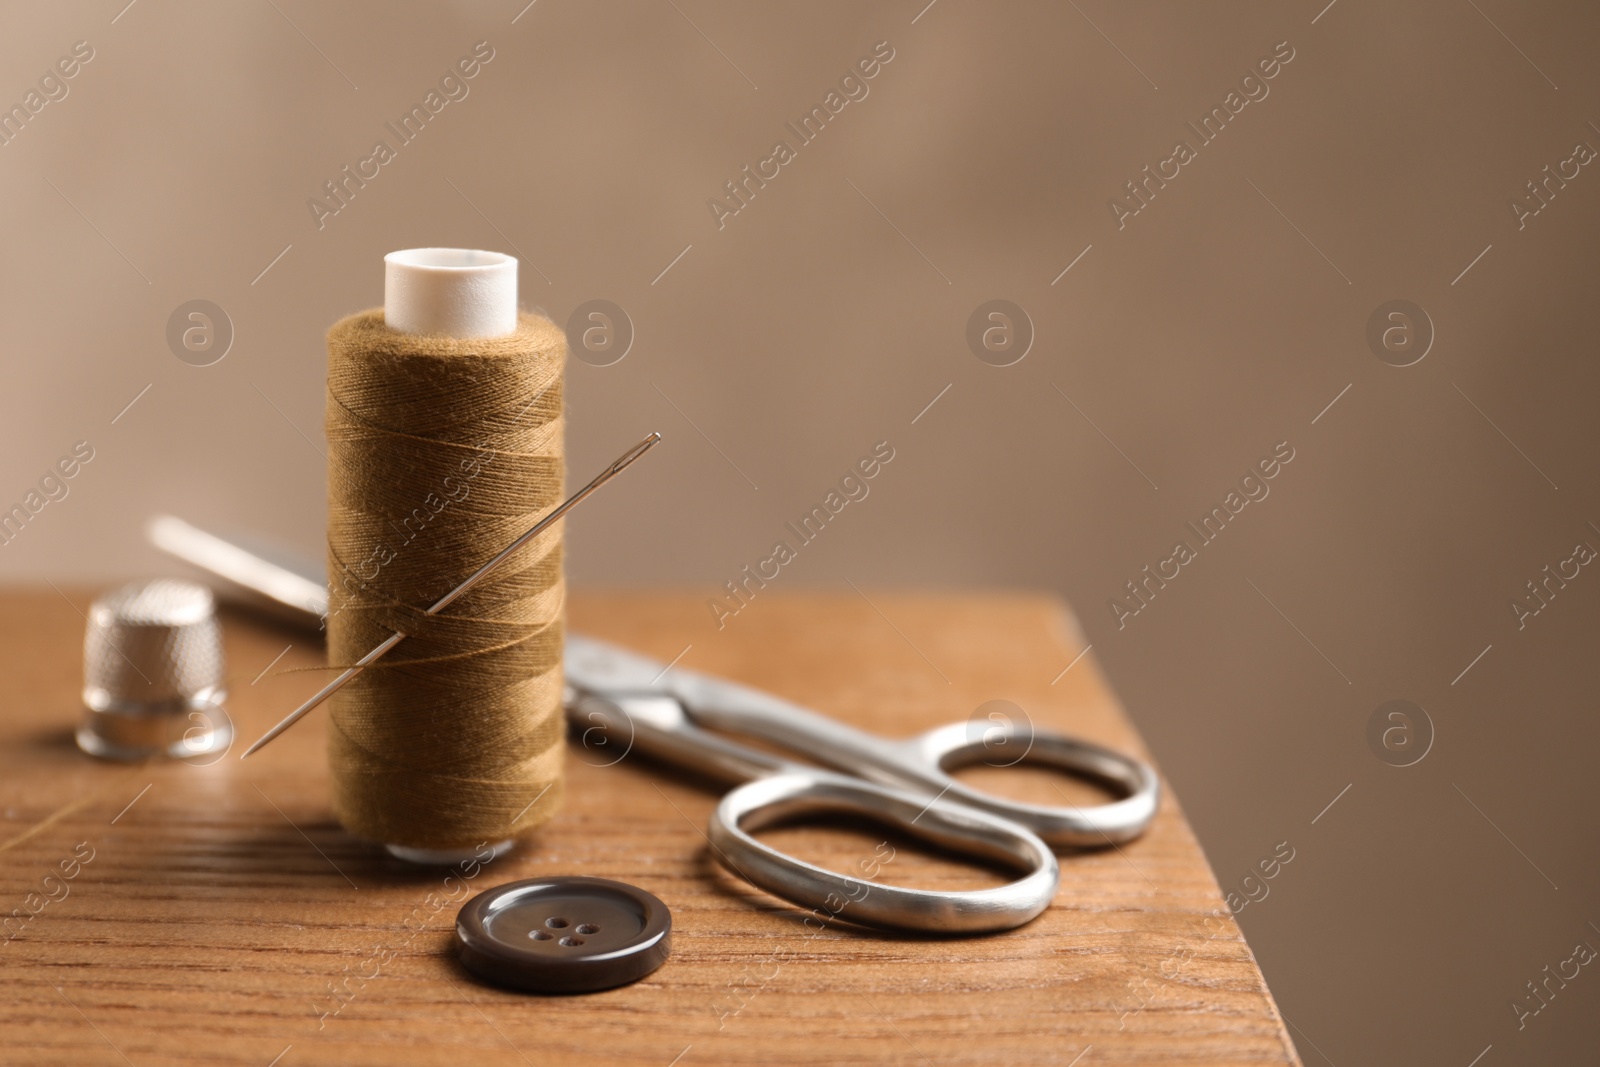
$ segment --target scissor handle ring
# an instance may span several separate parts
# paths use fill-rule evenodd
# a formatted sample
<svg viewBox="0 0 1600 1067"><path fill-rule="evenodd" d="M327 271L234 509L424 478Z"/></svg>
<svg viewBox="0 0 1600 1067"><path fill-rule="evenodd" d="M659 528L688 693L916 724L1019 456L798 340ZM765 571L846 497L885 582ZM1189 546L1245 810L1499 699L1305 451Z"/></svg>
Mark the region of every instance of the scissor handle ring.
<svg viewBox="0 0 1600 1067"><path fill-rule="evenodd" d="M1107 786L1126 795L1114 802L1084 806L1046 806L1023 803L971 788L950 776L949 771L983 763L992 750L992 737L976 738L969 723L952 723L932 730L905 743L911 758L933 771L928 784L954 801L1021 824L1056 847L1102 847L1132 840L1145 832L1159 807L1160 779L1148 763L1104 747L1051 732L1013 731L1016 742L1024 746L1024 754L1006 765L1022 762L1046 765Z"/></svg>
<svg viewBox="0 0 1600 1067"><path fill-rule="evenodd" d="M1059 885L1060 869L1051 847L1023 826L981 810L965 808L895 788L824 772L796 771L753 780L727 793L710 818L708 838L719 862L754 885L814 912L823 924L836 919L863 925L956 934L973 934L1013 929L1035 918L1049 906ZM1020 868L1029 873L1007 885L981 890L943 892L904 888L849 876L799 860L758 841L750 832L796 815L837 811L882 822L957 853Z"/></svg>

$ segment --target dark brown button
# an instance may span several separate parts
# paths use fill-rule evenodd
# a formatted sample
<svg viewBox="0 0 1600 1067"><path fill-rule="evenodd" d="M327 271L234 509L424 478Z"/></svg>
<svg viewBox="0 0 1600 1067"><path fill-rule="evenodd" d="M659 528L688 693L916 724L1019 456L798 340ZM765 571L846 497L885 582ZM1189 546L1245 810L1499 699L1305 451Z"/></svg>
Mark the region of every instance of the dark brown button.
<svg viewBox="0 0 1600 1067"><path fill-rule="evenodd" d="M658 969L670 953L671 914L665 904L649 892L616 880L570 876L515 881L486 891L470 899L459 912L456 930L458 953L463 966L480 977L499 984L539 993L577 993L603 990L633 982Z"/></svg>

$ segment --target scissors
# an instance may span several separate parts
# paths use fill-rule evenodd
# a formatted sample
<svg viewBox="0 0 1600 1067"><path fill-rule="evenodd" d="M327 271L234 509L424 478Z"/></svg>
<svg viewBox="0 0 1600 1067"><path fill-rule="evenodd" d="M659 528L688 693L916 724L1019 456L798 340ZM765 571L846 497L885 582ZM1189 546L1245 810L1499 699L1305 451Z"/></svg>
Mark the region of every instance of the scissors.
<svg viewBox="0 0 1600 1067"><path fill-rule="evenodd" d="M586 748L625 738L626 747L737 785L712 812L707 836L717 859L737 875L779 897L862 924L912 930L970 934L1012 929L1046 910L1059 886L1060 870L1053 848L1093 847L1130 841L1145 831L1159 806L1159 779L1145 762L1097 745L1009 724L951 723L902 742L875 737L766 693L718 678L664 665L626 650L570 632L565 636L565 704L569 725ZM887 824L956 853L1017 868L1024 876L1001 887L967 891L913 890L843 875L797 859L760 842L752 833L791 816L809 812L844 812ZM153 520L148 534L155 545L315 630L327 608L327 587L317 578L274 562L172 517ZM999 747L1025 754L1011 761L1042 763L1109 787L1123 796L1110 803L1080 808L1029 805L969 788L948 772L978 763ZM756 738L824 765L822 769L737 743L726 732Z"/></svg>
<svg viewBox="0 0 1600 1067"><path fill-rule="evenodd" d="M724 796L710 817L707 837L717 861L755 886L804 907L824 910L854 923L902 929L967 934L1014 929L1048 908L1059 886L1060 871L1053 847L1103 846L1133 840L1147 828L1158 807L1160 783L1151 766L1133 757L1061 735L986 723L951 723L904 741L884 740L757 690L711 676L669 667L615 646L569 632L564 657L567 718L581 744L599 746L621 738L628 748L738 785ZM797 859L762 842L752 833L794 815L827 811L866 817L962 855L1017 868L1025 874L1004 886L978 890L946 891L905 888L841 874ZM981 761L997 742L1025 747L1026 758L1108 786L1124 795L1114 802L1081 808L1030 805L969 788L948 772ZM823 764L822 769L737 743L724 732L755 738Z"/></svg>

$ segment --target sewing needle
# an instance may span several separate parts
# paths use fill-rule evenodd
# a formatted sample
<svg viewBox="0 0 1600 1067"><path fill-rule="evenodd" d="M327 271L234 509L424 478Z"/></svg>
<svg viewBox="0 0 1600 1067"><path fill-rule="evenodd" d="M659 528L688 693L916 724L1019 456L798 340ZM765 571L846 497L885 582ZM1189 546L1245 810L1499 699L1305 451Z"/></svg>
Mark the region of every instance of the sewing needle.
<svg viewBox="0 0 1600 1067"><path fill-rule="evenodd" d="M659 432L654 432L631 448L586 485L508 545L489 561L427 609L426 616L436 615L473 587L508 558L572 508L643 455L661 439ZM394 632L294 711L273 727L243 753L240 758L246 758L273 740L343 687L367 667L384 656L405 638L405 633Z"/></svg>

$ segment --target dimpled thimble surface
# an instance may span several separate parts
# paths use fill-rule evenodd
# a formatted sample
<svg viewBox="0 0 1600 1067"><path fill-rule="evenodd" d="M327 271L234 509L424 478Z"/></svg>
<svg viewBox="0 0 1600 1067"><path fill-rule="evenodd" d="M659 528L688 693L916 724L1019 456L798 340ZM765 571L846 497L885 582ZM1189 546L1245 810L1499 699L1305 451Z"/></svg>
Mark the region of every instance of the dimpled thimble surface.
<svg viewBox="0 0 1600 1067"><path fill-rule="evenodd" d="M158 579L126 585L97 599L89 609L84 648L84 719L77 732L77 743L88 754L112 759L135 760L163 754L180 758L198 756L227 749L233 732L221 705L225 693L220 629L211 592L200 584L174 579Z"/></svg>

